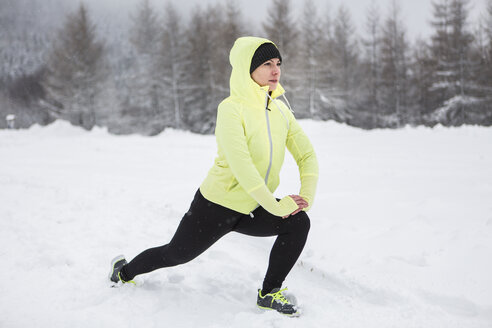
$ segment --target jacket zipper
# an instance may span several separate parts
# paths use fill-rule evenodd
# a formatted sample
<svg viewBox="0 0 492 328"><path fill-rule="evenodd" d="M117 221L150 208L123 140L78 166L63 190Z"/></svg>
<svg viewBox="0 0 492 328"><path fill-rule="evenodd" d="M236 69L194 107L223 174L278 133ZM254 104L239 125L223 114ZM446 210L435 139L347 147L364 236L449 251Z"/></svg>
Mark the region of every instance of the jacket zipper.
<svg viewBox="0 0 492 328"><path fill-rule="evenodd" d="M267 185L273 159L273 144L272 140L271 131L268 113L269 109L268 108L268 104L269 96L267 93L266 97L265 106L265 112L267 125L267 129L269 138L270 148L270 155L269 164L265 178L265 184ZM252 210L249 214L251 218L255 218ZM259 203L258 205L255 209L259 207Z"/></svg>
<svg viewBox="0 0 492 328"><path fill-rule="evenodd" d="M273 158L273 144L272 140L270 124L269 119L268 110L269 112L268 106L268 102L269 98L267 93L266 97L265 106L265 111L267 126L268 133L270 146L270 155L269 164L265 178L265 184L267 184L272 164Z"/></svg>

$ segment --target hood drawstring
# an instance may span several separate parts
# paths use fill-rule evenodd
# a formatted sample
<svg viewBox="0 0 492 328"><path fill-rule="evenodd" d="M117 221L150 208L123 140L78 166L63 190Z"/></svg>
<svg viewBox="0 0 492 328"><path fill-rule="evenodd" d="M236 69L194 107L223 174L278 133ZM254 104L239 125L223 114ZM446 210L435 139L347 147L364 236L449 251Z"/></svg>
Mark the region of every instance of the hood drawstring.
<svg viewBox="0 0 492 328"><path fill-rule="evenodd" d="M265 91L265 92L267 96L271 101L273 103L274 103L279 110L286 122L287 128L288 131L290 127L290 126L288 118L286 116L283 111L277 103L277 101L271 97L269 93ZM291 111L292 112L293 112L287 99L283 93L282 95L283 97L286 101L288 106Z"/></svg>
<svg viewBox="0 0 492 328"><path fill-rule="evenodd" d="M291 106L286 96L285 97L285 93L283 94L282 95L282 96L286 102L288 107L289 107L289 109L293 114L294 112L294 111Z"/></svg>

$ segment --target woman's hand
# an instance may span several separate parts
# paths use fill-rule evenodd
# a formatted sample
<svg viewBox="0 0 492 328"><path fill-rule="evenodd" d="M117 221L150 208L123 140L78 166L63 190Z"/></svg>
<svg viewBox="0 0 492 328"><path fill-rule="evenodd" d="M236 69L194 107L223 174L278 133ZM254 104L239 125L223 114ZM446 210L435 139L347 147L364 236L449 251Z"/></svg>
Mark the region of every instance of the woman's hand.
<svg viewBox="0 0 492 328"><path fill-rule="evenodd" d="M298 205L298 209L293 212L290 214L283 217L282 218L284 219L292 215L294 215L296 214L305 208L306 208L309 206L308 202L298 195L289 195L296 203Z"/></svg>

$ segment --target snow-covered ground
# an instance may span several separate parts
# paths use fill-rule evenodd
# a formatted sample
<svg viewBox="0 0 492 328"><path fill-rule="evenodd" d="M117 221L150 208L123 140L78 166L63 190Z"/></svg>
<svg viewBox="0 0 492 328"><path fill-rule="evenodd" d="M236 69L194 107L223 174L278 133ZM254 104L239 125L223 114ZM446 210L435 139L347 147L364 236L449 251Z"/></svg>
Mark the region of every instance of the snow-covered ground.
<svg viewBox="0 0 492 328"><path fill-rule="evenodd" d="M459 328L492 327L492 129L476 127L363 131L329 122L300 121L317 149L321 173L317 199L311 211L312 228L305 250L285 283L303 308L303 317L293 319L255 309L256 290L261 284L273 238L253 238L234 233L229 234L196 260L182 266L157 271L138 278L138 286L109 287L107 275L111 258L122 253L130 259L146 248L167 243L212 163L216 149L214 137L169 130L157 137L113 136L102 130L87 132L60 122L44 128L36 127L22 131L0 131L0 327L350 327L363 328L406 327ZM295 193L298 188L297 168L288 154L277 196Z"/></svg>

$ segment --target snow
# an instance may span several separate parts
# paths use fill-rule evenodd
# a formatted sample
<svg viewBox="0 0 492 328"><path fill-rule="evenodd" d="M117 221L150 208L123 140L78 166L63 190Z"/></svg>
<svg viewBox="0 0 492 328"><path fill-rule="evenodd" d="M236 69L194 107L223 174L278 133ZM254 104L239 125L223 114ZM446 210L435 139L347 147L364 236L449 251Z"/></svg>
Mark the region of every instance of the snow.
<svg viewBox="0 0 492 328"><path fill-rule="evenodd" d="M469 126L364 131L331 122L303 120L301 124L315 145L320 163L320 182L316 201L310 213L312 227L306 248L285 283L303 308L303 316L295 319L255 309L256 290L261 284L273 238L255 238L233 233L226 236L196 260L181 266L160 270L138 277L136 286L110 288L107 279L110 259L123 253L130 259L146 248L167 243L212 163L216 149L214 137L169 130L156 137L110 135L103 128L88 132L59 121L45 128L35 126L28 130L0 130L0 318L0 327L108 327L407 327L492 328L492 129ZM288 154L277 196L295 193L299 185L295 163Z"/></svg>

